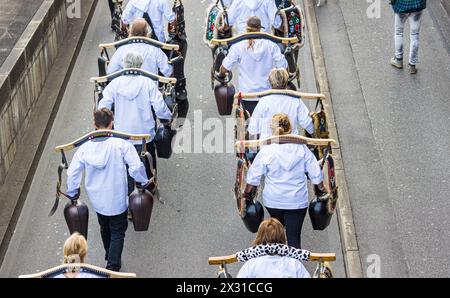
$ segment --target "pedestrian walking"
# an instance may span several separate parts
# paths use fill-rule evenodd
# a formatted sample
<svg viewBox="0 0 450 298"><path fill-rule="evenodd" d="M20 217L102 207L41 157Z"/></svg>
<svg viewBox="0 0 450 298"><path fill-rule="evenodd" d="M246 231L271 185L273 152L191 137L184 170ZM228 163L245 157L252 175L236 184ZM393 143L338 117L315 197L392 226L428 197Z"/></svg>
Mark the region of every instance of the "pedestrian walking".
<svg viewBox="0 0 450 298"><path fill-rule="evenodd" d="M261 182L261 177L265 177L262 195L264 205L271 216L279 220L286 228L287 240L289 245L297 248L301 248L301 233L302 227L307 211L309 201L306 172L315 187L316 195L321 196L326 193L323 183L323 173L317 160L313 154L306 145L300 144L273 144L263 146L248 170L247 177L247 185L244 193L244 197L251 197ZM292 130L291 122L286 114L275 114L272 119L272 125L273 135L276 136L291 134Z"/></svg>
<svg viewBox="0 0 450 298"><path fill-rule="evenodd" d="M299 260L286 256L275 255L265 255L254 258L251 259L244 264L238 273L237 278L310 278L310 275L304 266ZM256 237L253 243L254 246L276 244L286 245L286 236L283 225L276 218L269 218L260 224Z"/></svg>
<svg viewBox="0 0 450 298"><path fill-rule="evenodd" d="M164 19L166 19L169 24L173 24L176 20L176 16L171 6L167 0L130 0L127 4L123 13L122 17L122 21L124 25L128 25L132 23L136 18L145 18L152 30L153 38L161 42L166 42L165 31L165 26Z"/></svg>
<svg viewBox="0 0 450 298"><path fill-rule="evenodd" d="M314 133L314 126L308 109L301 99L287 95L272 94L264 97L260 99L250 119L248 130L251 135L257 138L262 139L272 136L271 124L273 115L280 113L283 113L289 116L289 119L292 125L292 134L299 134L298 125L299 125L311 135ZM269 81L272 89L285 90L288 88L289 79L289 75L286 69L282 68L274 68L269 75Z"/></svg>
<svg viewBox="0 0 450 298"><path fill-rule="evenodd" d="M110 74L120 70L124 68L124 64L123 61L127 53L132 52L137 52L143 57L143 63L141 67L144 70L154 74L162 73L164 76L168 77L173 74L173 67L169 63L168 58L164 52L159 48L149 44L143 43L131 43L122 46L117 49L110 61L107 69L107 73ZM130 24L129 37L149 37L151 29L144 18L137 18Z"/></svg>
<svg viewBox="0 0 450 298"><path fill-rule="evenodd" d="M276 29L280 28L282 24L282 19L277 13L277 8L276 4L274 0L234 0L231 5L228 9L228 16L229 26L235 26L237 34L241 34L246 32L246 26L247 20L251 17L255 16L259 18L262 24L262 28L264 32L271 33L272 26Z"/></svg>
<svg viewBox="0 0 450 298"><path fill-rule="evenodd" d="M228 54L224 60L221 67L219 76L225 76L227 72L231 71L234 65L238 65L238 74L239 92L247 93L264 91L272 88L269 82L269 75L273 68L287 68L288 64L285 58L277 44L269 40L262 39L254 40L250 39L241 41L231 47ZM247 32L260 32L262 27L261 21L258 17L252 16L247 21ZM258 98L253 100L243 100L242 104L245 110L252 114L258 102Z"/></svg>
<svg viewBox="0 0 450 298"><path fill-rule="evenodd" d="M128 206L128 192L126 170L126 166L131 177L136 180L138 187L147 187L149 183L145 167L133 145L129 142L119 138L101 138L91 140L81 145L75 154L67 172L67 195L73 198L79 196L79 189L83 175L83 169L85 173L85 188L88 196L97 215L102 239L105 251L106 269L118 272L121 268L121 257L124 245L125 232L128 226L127 214ZM113 129L113 113L104 107L94 113L95 129Z"/></svg>
<svg viewBox="0 0 450 298"><path fill-rule="evenodd" d="M153 167L155 171L157 170L156 146L154 141L156 121L152 111L154 111L156 116L165 123L170 123L172 120L172 115L159 90L157 84L151 79L147 77L139 75L124 75L113 80L103 91L103 97L99 104L99 109L104 108L111 109L114 105L115 117L114 128L120 131L132 134L149 134L151 137L145 147L143 147L141 141L132 141L137 151L141 153L146 149L151 154L153 161ZM129 52L124 57L123 64L125 68L141 68L143 61L142 56L135 52ZM128 195L134 190L134 181L131 176L128 176Z"/></svg>
<svg viewBox="0 0 450 298"><path fill-rule="evenodd" d="M417 70L419 47L419 36L423 13L423 11L426 7L426 0L390 0L391 4L395 14L395 56L391 58L391 65L402 70L403 66L404 42L403 38L404 28L406 21L409 20L410 26L410 42L409 63L408 63L410 74L416 74Z"/></svg>

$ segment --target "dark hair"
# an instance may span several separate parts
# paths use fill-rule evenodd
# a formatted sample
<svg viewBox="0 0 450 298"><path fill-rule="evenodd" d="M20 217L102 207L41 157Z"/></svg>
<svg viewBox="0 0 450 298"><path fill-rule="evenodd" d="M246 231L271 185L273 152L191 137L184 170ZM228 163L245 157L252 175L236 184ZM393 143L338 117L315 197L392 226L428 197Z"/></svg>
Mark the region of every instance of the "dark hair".
<svg viewBox="0 0 450 298"><path fill-rule="evenodd" d="M113 113L108 109L107 108L103 108L94 112L94 122L96 127L102 129L106 128L111 124L114 119Z"/></svg>

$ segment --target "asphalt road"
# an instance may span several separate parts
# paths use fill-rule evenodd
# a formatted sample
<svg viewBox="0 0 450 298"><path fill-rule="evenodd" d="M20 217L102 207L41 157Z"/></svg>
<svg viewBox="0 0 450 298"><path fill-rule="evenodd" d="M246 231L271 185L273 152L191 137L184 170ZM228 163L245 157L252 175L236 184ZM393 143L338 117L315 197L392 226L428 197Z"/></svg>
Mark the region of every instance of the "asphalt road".
<svg viewBox="0 0 450 298"><path fill-rule="evenodd" d="M177 153L169 160L158 160L159 176L162 198L167 201L165 205L155 203L149 231L137 233L129 225L123 255L123 271L135 272L141 277L213 277L216 269L207 264L208 256L227 255L249 246L255 236L246 230L237 214L231 190L233 185L236 164L234 154L228 153ZM62 260L62 246L68 234L61 207L52 218L46 217L53 203L59 155L52 151L55 146L70 141L91 130L93 86L89 82L89 78L97 74L96 59L98 54L97 45L101 42L109 42L114 38L108 27L109 19L106 1L100 1L98 6L51 131L22 212L0 271L0 277L15 277L20 274L37 272L59 264ZM192 130L200 128L199 122L195 123L194 116L202 113L203 119L216 118L225 123L225 118L218 118L210 82L209 70L211 63L210 50L202 43L202 37L207 1L187 1L186 12L189 47L186 65L189 97L191 108L188 118ZM337 222L335 216L331 226L324 232L312 231L309 219L305 220L303 242L304 247L316 252L337 252L338 260L334 264L335 275L345 277ZM96 217L91 208L89 231L89 241L88 263L104 266L103 251ZM310 54L307 43L301 55L302 74L304 79L303 91L316 91ZM230 266L231 274L236 275L240 264ZM308 269L313 270L313 264L307 264ZM207 127L202 134L208 134ZM82 197L87 198L83 191ZM187 121L184 127L188 128Z"/></svg>
<svg viewBox="0 0 450 298"><path fill-rule="evenodd" d="M381 277L450 277L450 216L450 181L448 177L450 162L448 150L450 146L450 66L449 47L445 37L450 20L437 1L427 1L430 8L424 14L421 36L419 73L412 77L407 70L396 70L389 65L389 60L393 53L394 15L387 1L378 1L381 7L379 18L368 18L366 11L370 4L359 0L332 1L317 10L317 15L333 101L335 116L342 149L342 153L363 267L373 265L374 257L379 256ZM405 53L409 52L409 25L405 32Z"/></svg>

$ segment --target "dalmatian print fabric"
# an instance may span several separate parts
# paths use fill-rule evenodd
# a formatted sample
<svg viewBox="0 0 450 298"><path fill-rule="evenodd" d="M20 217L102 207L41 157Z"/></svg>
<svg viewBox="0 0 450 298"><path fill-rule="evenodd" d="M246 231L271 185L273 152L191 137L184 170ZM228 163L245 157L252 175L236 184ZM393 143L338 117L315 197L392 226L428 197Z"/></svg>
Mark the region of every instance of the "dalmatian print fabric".
<svg viewBox="0 0 450 298"><path fill-rule="evenodd" d="M290 257L296 259L300 261L308 261L310 256L310 251L299 249L283 244L273 243L274 244L260 245L254 247L248 248L237 253L236 255L239 262L245 262L251 259L267 255L276 255Z"/></svg>

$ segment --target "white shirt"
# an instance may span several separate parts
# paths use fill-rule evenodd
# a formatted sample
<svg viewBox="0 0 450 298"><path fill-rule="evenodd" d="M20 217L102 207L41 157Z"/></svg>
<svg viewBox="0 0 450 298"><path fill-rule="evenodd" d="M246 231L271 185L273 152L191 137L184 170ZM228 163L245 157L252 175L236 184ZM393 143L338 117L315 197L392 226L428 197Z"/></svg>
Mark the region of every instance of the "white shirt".
<svg viewBox="0 0 450 298"><path fill-rule="evenodd" d="M252 259L248 261L243 265L238 274L236 278L310 278L310 275L302 263L298 260L293 258L280 256L275 255L275 256L266 255Z"/></svg>
<svg viewBox="0 0 450 298"><path fill-rule="evenodd" d="M142 18L146 12L149 16L153 26L154 32L160 42L165 42L165 29L164 16L170 24L175 20L176 16L172 9L167 0L130 0L127 5L124 11L123 10L122 20L124 24L130 24L137 18Z"/></svg>
<svg viewBox="0 0 450 298"><path fill-rule="evenodd" d="M246 32L247 25L246 24L249 17L256 16L261 20L261 25L265 28L261 29L267 33L271 33L271 25L276 28L279 29L282 23L281 17L277 13L277 8L274 0L234 0L228 10L228 18L230 26L235 25L238 35Z"/></svg>
<svg viewBox="0 0 450 298"><path fill-rule="evenodd" d="M315 157L305 145L299 144L270 144L272 145L263 146L249 169L247 176L247 183L256 186L260 186L261 177L265 175L265 183L262 196L264 205L270 208L289 210L308 208L308 196L307 179L305 173L307 172L312 183L316 185L323 181L323 174Z"/></svg>
<svg viewBox="0 0 450 298"><path fill-rule="evenodd" d="M134 52L142 56L143 60L142 69L154 74L158 75L158 69L166 77L170 77L173 71L173 67L168 64L168 58L161 49L151 45L142 43L137 43L135 44L130 44L119 47L114 54L111 59L107 69L108 74L116 72L124 68L123 60L128 53Z"/></svg>
<svg viewBox="0 0 450 298"><path fill-rule="evenodd" d="M106 216L114 216L124 213L128 207L128 188L126 170L126 163L129 167L128 172L135 181L142 184L146 184L148 180L144 164L142 163L136 150L131 143L122 139L110 137L110 138L95 139L82 144L75 154L67 172L67 193L71 196L75 196L82 180L82 176L83 168L85 171L85 189L95 211L100 214Z"/></svg>
<svg viewBox="0 0 450 298"><path fill-rule="evenodd" d="M288 114L292 127L292 134L298 134L297 126L299 125L311 134L314 132L314 127L308 109L301 99L285 95L269 95L260 99L250 119L248 130L250 134L260 134L260 139L266 138L272 136L271 124L273 115L280 113Z"/></svg>
<svg viewBox="0 0 450 298"><path fill-rule="evenodd" d="M152 106L158 118L168 120L172 119L171 113L158 89L157 83L149 78L143 76L125 75L112 80L103 91L103 98L99 103L98 109L105 108L111 109L114 103L114 128L119 131L134 134L151 134L151 142L155 135L155 120L152 113ZM134 144L140 144L140 141L133 141Z"/></svg>
<svg viewBox="0 0 450 298"><path fill-rule="evenodd" d="M268 78L270 73L273 68L287 68L288 65L286 60L279 47L272 41L262 39L260 40L254 40L253 48L249 48L249 41L245 40L231 46L227 55L223 62L223 67L230 71L236 63L238 66L239 78L239 91L244 93L253 92L258 92L270 89L271 88ZM257 101L258 99L253 100Z"/></svg>

